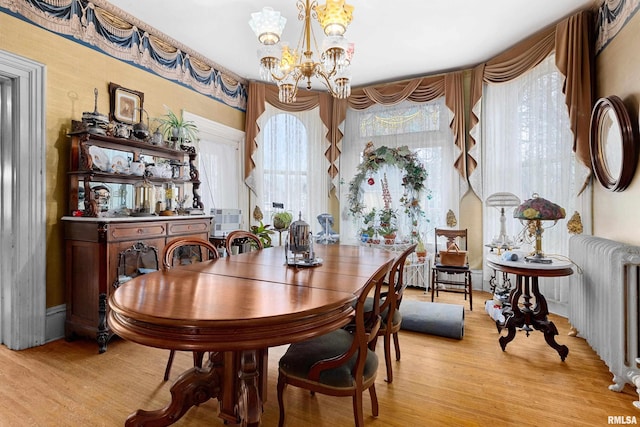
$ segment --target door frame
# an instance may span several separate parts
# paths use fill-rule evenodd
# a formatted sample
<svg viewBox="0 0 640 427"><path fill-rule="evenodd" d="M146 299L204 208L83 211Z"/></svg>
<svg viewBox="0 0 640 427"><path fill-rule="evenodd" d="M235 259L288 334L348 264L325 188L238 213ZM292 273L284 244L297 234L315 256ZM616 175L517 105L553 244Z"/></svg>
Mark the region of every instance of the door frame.
<svg viewBox="0 0 640 427"><path fill-rule="evenodd" d="M0 75L11 81L2 102L3 106L0 110L2 125L0 155L0 248L0 341L10 349L19 350L44 344L46 325L46 167L45 157L46 135L45 94L46 65L0 50Z"/></svg>

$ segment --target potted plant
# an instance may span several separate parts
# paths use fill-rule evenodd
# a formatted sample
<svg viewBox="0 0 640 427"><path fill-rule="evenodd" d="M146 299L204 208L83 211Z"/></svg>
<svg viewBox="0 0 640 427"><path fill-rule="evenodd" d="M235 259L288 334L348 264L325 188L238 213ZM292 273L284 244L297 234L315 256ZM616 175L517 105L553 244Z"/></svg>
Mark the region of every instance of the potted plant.
<svg viewBox="0 0 640 427"><path fill-rule="evenodd" d="M375 231L374 227L372 225L365 227L361 228L360 232L361 240L364 243L368 242L368 241L374 237Z"/></svg>
<svg viewBox="0 0 640 427"><path fill-rule="evenodd" d="M288 228L292 221L293 217L290 212L283 211L279 212L273 214L272 218L273 222L273 225L276 230L283 230Z"/></svg>
<svg viewBox="0 0 640 427"><path fill-rule="evenodd" d="M422 263L425 262L427 253L426 248L422 239L419 235L418 238L418 242L415 251L418 261L418 262Z"/></svg>
<svg viewBox="0 0 640 427"><path fill-rule="evenodd" d="M382 209L381 209L378 216L381 228L382 227L388 226L392 225L397 217L395 210L394 210L390 208L384 208Z"/></svg>
<svg viewBox="0 0 640 427"><path fill-rule="evenodd" d="M264 248L268 248L272 246L272 240L271 236L275 232L269 228L271 226L268 224L264 225L261 220L258 225L251 226L250 229L251 232L259 237L263 244Z"/></svg>
<svg viewBox="0 0 640 427"><path fill-rule="evenodd" d="M363 226L360 231L360 234L362 242L365 243L371 239L375 233L374 224L375 219L376 215L376 209L372 207L372 210L367 213L363 216Z"/></svg>
<svg viewBox="0 0 640 427"><path fill-rule="evenodd" d="M385 242L385 244L390 245L394 244L395 241L397 228L391 225L384 225L380 227L379 226L378 232L383 238Z"/></svg>
<svg viewBox="0 0 640 427"><path fill-rule="evenodd" d="M260 208L256 205L253 212L253 216L254 220L258 221L259 225L250 226L250 231L254 234L258 236L262 242L264 248L272 247L272 240L271 236L275 231L270 229L271 225L263 223L263 214Z"/></svg>
<svg viewBox="0 0 640 427"><path fill-rule="evenodd" d="M179 116L167 108L167 114L157 119L157 120L161 125L163 134L168 140L181 143L195 141L198 136L198 129L195 123L189 120L184 120L182 116Z"/></svg>

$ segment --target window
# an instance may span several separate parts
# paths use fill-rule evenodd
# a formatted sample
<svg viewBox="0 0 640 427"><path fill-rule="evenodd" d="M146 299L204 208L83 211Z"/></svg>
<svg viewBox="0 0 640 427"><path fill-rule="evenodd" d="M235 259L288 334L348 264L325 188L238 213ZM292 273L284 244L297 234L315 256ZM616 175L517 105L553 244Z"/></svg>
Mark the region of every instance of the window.
<svg viewBox="0 0 640 427"><path fill-rule="evenodd" d="M198 154L196 160L201 183L199 191L204 210L208 214L213 209L242 209L245 213L247 205L241 202L246 199L246 190L243 181L242 161L243 155L244 132L226 126L188 112L183 111L183 118L194 122L198 129L199 141L193 142ZM186 204L191 207L193 200L189 199ZM244 216L245 222L248 217Z"/></svg>
<svg viewBox="0 0 640 427"><path fill-rule="evenodd" d="M535 193L563 207L569 215L575 210L577 190L575 176L576 161L572 151L573 136L570 129L567 109L562 91L563 77L555 66L555 57L552 55L528 73L510 82L485 86L483 97L483 142L483 195L488 196L497 192L511 192L524 201ZM543 239L543 250L548 253L568 254L568 235L563 225L546 229ZM484 240L489 241L499 233L499 211L491 207L485 211ZM512 210L506 213L509 228L506 233L518 234L522 229L522 225L512 218Z"/></svg>
<svg viewBox="0 0 640 427"><path fill-rule="evenodd" d="M253 157L256 165L254 172L256 196L256 202L252 204L252 210L254 205L260 206L264 216L264 224L271 224L271 216L274 212L273 203L283 203L285 210L291 212L296 221L301 213L303 220L310 224L313 230L319 231L320 227L315 220L318 215L328 212L329 177L327 171L329 164L324 154L329 145L325 137L326 130L319 116L319 108L301 112L286 112L267 104L264 112L259 120L260 132L257 138L258 148Z"/></svg>
<svg viewBox="0 0 640 427"><path fill-rule="evenodd" d="M353 243L358 239L358 231L361 227L349 213L347 198L348 185L355 174L358 164L362 162L362 152L367 142L372 141L375 148L382 146L393 148L404 146L415 152L425 167L428 174L425 184L427 191L423 191L420 203L425 215L420 225L421 235L430 242L434 241L433 228L445 225L447 211L451 209L458 216L459 194L459 176L453 166L457 149L453 143L453 135L449 126L451 113L444 103L444 97L431 102L419 104L408 101L392 106L377 105L364 110L348 110L343 140L342 153L340 160L341 204L342 217L341 228L341 241ZM393 167L383 167L373 177L373 185L363 184L364 202L368 209L383 207L381 184L385 174L389 185L393 207L402 213L399 201L403 193L402 178L404 172ZM402 238L408 238L412 227L400 214L398 236Z"/></svg>
<svg viewBox="0 0 640 427"><path fill-rule="evenodd" d="M270 118L262 132L264 136L263 141L263 168L264 189L262 211L267 212L272 211L272 202L284 203L285 209L295 213L303 212L305 218L309 218L308 203L309 194L308 189L308 174L309 170L308 155L308 148L309 140L305 126L295 115L287 113L278 113Z"/></svg>
<svg viewBox="0 0 640 427"><path fill-rule="evenodd" d="M483 168L483 193L485 197L497 192L511 192L524 201L535 193L565 208L568 217L555 225L549 221L542 222L545 228L542 240L542 250L547 255L567 255L569 236L565 223L583 201L577 198L578 188L576 174L577 164L572 150L573 140L567 109L562 91L563 77L555 66L555 55L551 56L524 75L507 83L486 85L483 92L482 144ZM540 284L542 293L546 296L552 312L560 314L566 313L566 302L568 298L568 287L556 278L542 278ZM494 208L485 208L483 218L484 241L489 242L500 232L499 211ZM507 234L526 236L526 242L519 248L523 251L530 251L533 240L527 233L523 224L513 218L513 209L505 211ZM483 276L487 279L491 274L486 268Z"/></svg>
<svg viewBox="0 0 640 427"><path fill-rule="evenodd" d="M236 209L240 207L239 197L240 175L239 150L235 145L219 140L200 139L200 151L198 157L199 169L201 184L200 190L201 200L205 207L205 213L209 213L211 209Z"/></svg>

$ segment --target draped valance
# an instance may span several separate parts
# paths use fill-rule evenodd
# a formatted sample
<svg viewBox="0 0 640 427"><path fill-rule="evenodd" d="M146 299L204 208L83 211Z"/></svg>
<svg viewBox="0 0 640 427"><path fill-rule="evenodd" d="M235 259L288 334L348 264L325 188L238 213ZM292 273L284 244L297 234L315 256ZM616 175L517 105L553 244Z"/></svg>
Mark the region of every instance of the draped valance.
<svg viewBox="0 0 640 427"><path fill-rule="evenodd" d="M246 145L245 178L249 177L255 166L251 158L257 147L255 139L259 131L256 119L264 112L265 101L285 111L302 111L320 106L321 119L328 129L327 138L329 146L325 154L330 163L328 174L333 179L339 172L336 162L339 157L342 134L338 127L346 118L346 108L365 109L375 104L393 105L405 100L417 102L427 102L443 96L446 104L452 113L451 127L454 137L454 143L461 152L454 165L463 179L470 178L479 163L471 153L477 142L473 131L479 120L477 107L482 99L482 83L500 83L516 78L534 67L552 53L556 53L556 65L565 78L563 87L574 137L574 151L579 161L590 168L589 145L589 128L593 88L593 31L592 12L587 10L578 13L553 26L545 29L519 43L510 49L486 62L478 65L472 71L470 93L470 139L466 144L463 72L459 71L437 76L424 77L406 81L353 89L351 96L346 100L334 99L328 93L312 92L299 92L295 104L283 104L278 101L277 86L254 82L249 83L246 122Z"/></svg>
<svg viewBox="0 0 640 427"><path fill-rule="evenodd" d="M556 56L556 66L565 77L563 89L569 113L571 129L574 135L573 149L579 161L590 169L589 132L591 108L593 101L593 24L591 11L581 11L555 25L539 32L492 59L475 67L472 74L471 91L470 137L467 148L470 153L477 140L474 130L479 121L479 106L482 96L483 83L501 83L517 78L537 65L554 51ZM469 153L467 158L470 181L477 194L482 194L477 184L480 180L471 178L477 165L477 160Z"/></svg>
<svg viewBox="0 0 640 427"><path fill-rule="evenodd" d="M335 99L327 93L313 92L298 92L296 103L289 104L281 103L278 99L278 90L276 86L255 82L249 83L246 123L245 178L248 178L255 167L252 157L257 148L255 139L259 131L257 120L265 109L265 102L285 111L305 111L319 106L321 119L328 129L327 138L329 146L325 154L330 163L328 174L332 180L339 172L336 162L340 154L339 147L343 136L338 126L346 119L346 108L365 109L375 104L393 105L406 100L417 102L428 102L440 97L445 97L445 103L451 111L453 118L450 124L454 137L454 142L462 153L456 161L455 165L461 176L466 179L464 148L464 101L462 71L444 75L414 79L409 81L355 89L347 100Z"/></svg>

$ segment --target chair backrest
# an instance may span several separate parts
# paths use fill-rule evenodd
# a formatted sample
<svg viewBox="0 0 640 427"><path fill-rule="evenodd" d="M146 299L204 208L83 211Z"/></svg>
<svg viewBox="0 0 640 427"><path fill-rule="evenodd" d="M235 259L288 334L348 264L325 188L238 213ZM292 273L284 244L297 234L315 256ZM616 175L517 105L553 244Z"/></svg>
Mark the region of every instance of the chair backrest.
<svg viewBox="0 0 640 427"><path fill-rule="evenodd" d="M252 247L260 250L264 248L263 244L259 237L255 234L244 230L234 230L227 235L225 244L227 255L228 256L232 255L232 247L235 241L241 239L247 240L251 242Z"/></svg>
<svg viewBox="0 0 640 427"><path fill-rule="evenodd" d="M405 290L407 285L404 280L404 269L406 261L409 255L415 251L417 244L412 244L398 256L390 270L388 285L389 285L388 294L381 305L381 312L388 308L388 318L392 319L396 308L399 308Z"/></svg>
<svg viewBox="0 0 640 427"><path fill-rule="evenodd" d="M439 243L443 243L445 250L453 243L457 245L460 250L467 250L468 246L467 237L467 229L443 229L435 228L435 256L438 257L438 249Z"/></svg>
<svg viewBox="0 0 640 427"><path fill-rule="evenodd" d="M389 260L377 269L367 281L358 298L355 307L355 318L353 323L355 326L352 331L353 339L351 346L346 352L330 359L316 363L309 372L309 379L318 381L321 372L327 369L331 369L344 364L355 354L357 354L357 359L353 371L353 377L356 382L362 382L364 369L367 356L369 343L376 338L381 322L379 307L380 308L379 300L384 279L388 273L394 260ZM373 289L373 302L371 311L365 311L365 302Z"/></svg>
<svg viewBox="0 0 640 427"><path fill-rule="evenodd" d="M389 270L387 283L388 287L387 291L381 293L381 298L379 302L380 306L380 313L385 316L385 322L390 319L393 319L395 311L399 306L406 286L403 276L405 263L407 258L415 249L418 244L413 244L403 251L395 260Z"/></svg>
<svg viewBox="0 0 640 427"><path fill-rule="evenodd" d="M170 242L164 247L162 256L164 269L168 270L177 265L190 264L196 262L200 262L209 259L215 259L219 258L219 254L215 246L207 240L190 237L176 239Z"/></svg>

